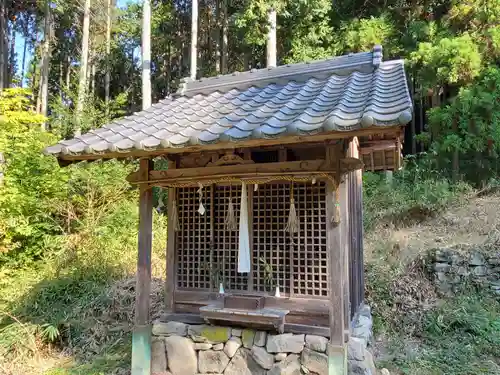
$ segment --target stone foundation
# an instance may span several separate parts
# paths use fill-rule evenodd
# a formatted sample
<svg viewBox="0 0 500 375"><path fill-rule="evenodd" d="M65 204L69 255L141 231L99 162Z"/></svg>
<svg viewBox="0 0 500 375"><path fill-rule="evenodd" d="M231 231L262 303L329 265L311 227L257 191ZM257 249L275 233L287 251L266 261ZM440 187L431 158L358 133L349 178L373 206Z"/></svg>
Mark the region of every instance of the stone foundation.
<svg viewBox="0 0 500 375"><path fill-rule="evenodd" d="M430 252L430 272L433 274L435 283L439 291L445 294L449 294L455 292L465 282L471 282L484 288L500 294L500 253L493 254L479 249L462 249L460 246L447 248L437 249Z"/></svg>
<svg viewBox="0 0 500 375"><path fill-rule="evenodd" d="M184 375L207 374L242 375L296 375L307 374L328 375L327 338L322 336L286 333L278 334L248 329L203 325L189 325L177 322L156 322L153 326L152 357L152 375ZM353 321L353 336L349 343L348 362L349 374L364 375L376 375L371 355L367 348L371 335L371 317L369 308L363 308Z"/></svg>

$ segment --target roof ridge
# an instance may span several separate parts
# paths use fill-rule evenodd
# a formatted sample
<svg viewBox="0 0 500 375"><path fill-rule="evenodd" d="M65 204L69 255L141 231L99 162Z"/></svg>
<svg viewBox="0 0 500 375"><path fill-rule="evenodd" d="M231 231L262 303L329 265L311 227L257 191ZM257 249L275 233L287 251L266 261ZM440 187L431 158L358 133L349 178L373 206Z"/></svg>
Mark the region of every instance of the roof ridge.
<svg viewBox="0 0 500 375"><path fill-rule="evenodd" d="M333 57L325 59L258 69L253 69L243 72L237 72L194 80L189 77L181 79L181 84L174 96L189 96L217 91L223 92L232 87L240 87L243 85L250 85L252 86L266 82L271 83L275 80L293 80L296 75L304 79L308 79L320 74L337 72L341 73L348 74L356 70L361 70L372 71L378 67L382 61L382 46L377 45L369 52L350 53L345 55Z"/></svg>

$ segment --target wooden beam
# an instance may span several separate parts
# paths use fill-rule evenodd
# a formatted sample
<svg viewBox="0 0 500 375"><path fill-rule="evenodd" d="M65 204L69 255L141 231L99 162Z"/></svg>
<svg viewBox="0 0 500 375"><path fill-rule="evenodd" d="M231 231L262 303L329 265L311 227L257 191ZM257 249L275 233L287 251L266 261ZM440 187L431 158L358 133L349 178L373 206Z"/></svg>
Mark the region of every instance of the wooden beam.
<svg viewBox="0 0 500 375"><path fill-rule="evenodd" d="M342 223L336 223L331 219L335 217L337 189L340 189L340 181L336 180L335 184L331 181L327 181L326 204L327 230L327 247L329 255L329 280L330 302L329 316L330 326L330 341L332 345L342 346L344 343L344 308L343 275L342 242ZM331 166L337 165L340 168L339 158L340 152L339 148L327 148L327 159Z"/></svg>
<svg viewBox="0 0 500 375"><path fill-rule="evenodd" d="M174 301L175 281L175 269L176 237L174 217L171 213L175 202L177 206L176 199L177 192L176 188L168 188L168 218L167 237L166 260L166 272L165 295L165 311L173 314L175 305ZM168 170L174 170L177 164L173 161L168 161Z"/></svg>
<svg viewBox="0 0 500 375"><path fill-rule="evenodd" d="M139 206L139 218L138 249L137 276L136 285L136 300L135 321L136 325L145 325L149 323L149 309L150 305L149 300L151 276L151 262L152 240L152 220L153 198L152 189L145 186L140 189ZM140 162L140 168L139 172L142 177L147 179L148 174L153 167L151 159L142 159Z"/></svg>
<svg viewBox="0 0 500 375"><path fill-rule="evenodd" d="M139 206L138 256L137 263L135 313L135 321L132 342L132 374L144 374L150 372L151 348L150 305L151 273L152 229L152 212L153 200L152 189L145 185L140 187ZM141 178L147 179L149 172L153 167L152 161L148 159L144 159L140 161L140 167L139 171Z"/></svg>
<svg viewBox="0 0 500 375"><path fill-rule="evenodd" d="M213 179L227 177L235 177L270 176L292 174L296 175L305 174L309 174L315 172L334 173L339 169L330 165L324 160L305 160L301 161L251 164L245 165L234 165L210 167L190 168L177 169L158 171L151 171L149 174L149 179L141 179L136 171L126 178L132 184L148 183L146 184L161 183L184 182L192 180L198 181L201 179ZM356 167L359 163L346 160L345 164L347 168Z"/></svg>
<svg viewBox="0 0 500 375"><path fill-rule="evenodd" d="M269 139L253 139L240 142L220 142L212 144L187 146L188 147L174 147L155 150L140 150L134 149L121 152L109 152L98 154L83 154L79 155L63 154L58 155L58 158L62 160L75 161L122 158L131 157L135 158L146 157L154 157L162 155L185 153L195 152L232 150L242 148L298 144L316 143L320 142L324 144L326 142L343 139L355 136L360 137L364 137L375 134L399 134L401 127L399 126L384 128L374 126L370 128L365 128L348 132L328 132L311 135L288 136Z"/></svg>

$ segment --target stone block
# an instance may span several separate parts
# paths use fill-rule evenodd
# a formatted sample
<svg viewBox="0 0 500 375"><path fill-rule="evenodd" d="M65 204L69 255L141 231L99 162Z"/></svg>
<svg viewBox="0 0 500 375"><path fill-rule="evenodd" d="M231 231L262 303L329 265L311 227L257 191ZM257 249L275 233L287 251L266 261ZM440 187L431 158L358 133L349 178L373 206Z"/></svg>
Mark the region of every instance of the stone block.
<svg viewBox="0 0 500 375"><path fill-rule="evenodd" d="M223 375L266 375L266 370L261 367L255 360L251 354L251 350L244 348L240 348L235 355L231 360L226 368Z"/></svg>
<svg viewBox="0 0 500 375"><path fill-rule="evenodd" d="M252 348L251 352L253 357L258 364L262 367L269 370L273 366L274 362L274 355L270 354L262 347L254 345Z"/></svg>
<svg viewBox="0 0 500 375"><path fill-rule="evenodd" d="M198 366L200 373L223 373L230 360L228 356L222 351L206 350L208 351L200 351L199 354Z"/></svg>
<svg viewBox="0 0 500 375"><path fill-rule="evenodd" d="M434 266L434 271L439 272L448 272L450 269L451 268L449 264L445 263L435 263Z"/></svg>
<svg viewBox="0 0 500 375"><path fill-rule="evenodd" d="M280 362L286 359L287 358L287 354L285 353L279 353L275 355L275 360L276 362Z"/></svg>
<svg viewBox="0 0 500 375"><path fill-rule="evenodd" d="M241 340L237 337L232 337L231 339L227 341L223 349L226 354L231 358L233 357L242 344Z"/></svg>
<svg viewBox="0 0 500 375"><path fill-rule="evenodd" d="M349 338L348 349L348 359L351 360L363 361L365 358L365 352L366 350L364 345L365 341L362 339L354 337Z"/></svg>
<svg viewBox="0 0 500 375"><path fill-rule="evenodd" d="M245 348L250 349L251 349L254 343L255 331L250 329L244 329L242 332L242 343Z"/></svg>
<svg viewBox="0 0 500 375"><path fill-rule="evenodd" d="M469 264L473 266L482 266L485 264L485 260L483 255L482 254L478 252L474 252L471 256L470 261L469 259Z"/></svg>
<svg viewBox="0 0 500 375"><path fill-rule="evenodd" d="M475 276L483 276L487 275L488 271L487 267L483 266L475 266L477 267L473 267L472 270L471 274Z"/></svg>
<svg viewBox="0 0 500 375"><path fill-rule="evenodd" d="M282 352L289 353L301 353L304 348L305 342L303 334L299 335L295 335L291 333L284 333L286 334L274 335L270 335L268 336L266 348L269 353L278 353Z"/></svg>
<svg viewBox="0 0 500 375"><path fill-rule="evenodd" d="M370 352L366 350L365 355L365 359L362 361L348 360L348 375L376 375L376 369L374 363L373 358Z"/></svg>
<svg viewBox="0 0 500 375"><path fill-rule="evenodd" d="M314 351L308 348L304 348L301 355L301 363L311 372L315 373L319 375L328 375L328 355Z"/></svg>
<svg viewBox="0 0 500 375"><path fill-rule="evenodd" d="M166 349L168 365L170 372L174 375L193 375L197 373L198 363L196 353L193 347L193 344L191 340L185 337L175 336L171 336L164 339Z"/></svg>
<svg viewBox="0 0 500 375"><path fill-rule="evenodd" d="M158 321L153 323L152 330L152 334L155 336L172 336L170 335L186 336L187 334L188 325L184 323L172 321L168 322L160 322Z"/></svg>
<svg viewBox="0 0 500 375"><path fill-rule="evenodd" d="M208 343L194 343L193 346L194 349L197 350L208 350L212 349L212 344Z"/></svg>
<svg viewBox="0 0 500 375"><path fill-rule="evenodd" d="M151 345L151 372L153 375L157 374L160 375L164 375L168 368L167 364L167 360L165 344L164 339L158 338L153 338Z"/></svg>
<svg viewBox="0 0 500 375"><path fill-rule="evenodd" d="M327 347L328 340L326 337L314 335L306 335L305 340L305 346L310 349L313 350L320 352L325 352Z"/></svg>
<svg viewBox="0 0 500 375"><path fill-rule="evenodd" d="M220 351L223 350L224 346L224 344L223 343L219 343L214 345L213 344L212 350L216 351Z"/></svg>
<svg viewBox="0 0 500 375"><path fill-rule="evenodd" d="M231 328L227 327L214 326L204 325L191 325L188 329L188 334L193 337L193 340L198 342L201 341L200 338L205 338L207 342L212 343L224 343L230 338L231 334Z"/></svg>
<svg viewBox="0 0 500 375"><path fill-rule="evenodd" d="M232 328L232 336L239 337L241 337L242 334L242 330L237 328Z"/></svg>
<svg viewBox="0 0 500 375"><path fill-rule="evenodd" d="M267 332L263 331L257 331L256 333L255 331L254 341L254 345L261 346L266 346Z"/></svg>
<svg viewBox="0 0 500 375"><path fill-rule="evenodd" d="M278 363L275 363L272 368L268 371L267 375L301 375L301 365L299 360L299 356L296 354L290 354L284 359ZM284 354L283 352L278 354Z"/></svg>

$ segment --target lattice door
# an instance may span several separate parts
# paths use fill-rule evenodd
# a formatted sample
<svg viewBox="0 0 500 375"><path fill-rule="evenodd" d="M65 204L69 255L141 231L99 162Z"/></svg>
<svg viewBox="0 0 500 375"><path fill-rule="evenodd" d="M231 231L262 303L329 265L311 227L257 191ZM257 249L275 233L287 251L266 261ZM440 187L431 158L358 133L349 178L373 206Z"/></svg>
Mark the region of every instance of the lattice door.
<svg viewBox="0 0 500 375"><path fill-rule="evenodd" d="M214 220L215 228L214 263L219 271L219 276L223 282L226 291L247 290L248 286L248 274L239 274L237 271L238 262L239 226L233 231L226 230L224 222L230 198L234 208L236 223L239 224L241 191L241 185L223 185L215 187L214 202Z"/></svg>
<svg viewBox="0 0 500 375"><path fill-rule="evenodd" d="M198 187L177 188L177 196L178 214L180 230L177 233L177 239L176 243L177 253L177 287L185 289L204 289L209 290L211 281L210 274L210 223L211 201L212 188L209 186L203 188L203 196L202 201L206 211L205 215L200 215L198 211L199 205Z"/></svg>
<svg viewBox="0 0 500 375"><path fill-rule="evenodd" d="M306 183L293 183L293 191L300 231L292 237L285 230L287 220L289 214L291 185L286 183L260 185L254 194L253 205L253 241L254 245L253 258L254 284L255 289L259 291L265 291L270 289L269 276L279 286L281 291L292 296L317 297L328 297L328 253L326 245L326 190L325 183L316 184Z"/></svg>

